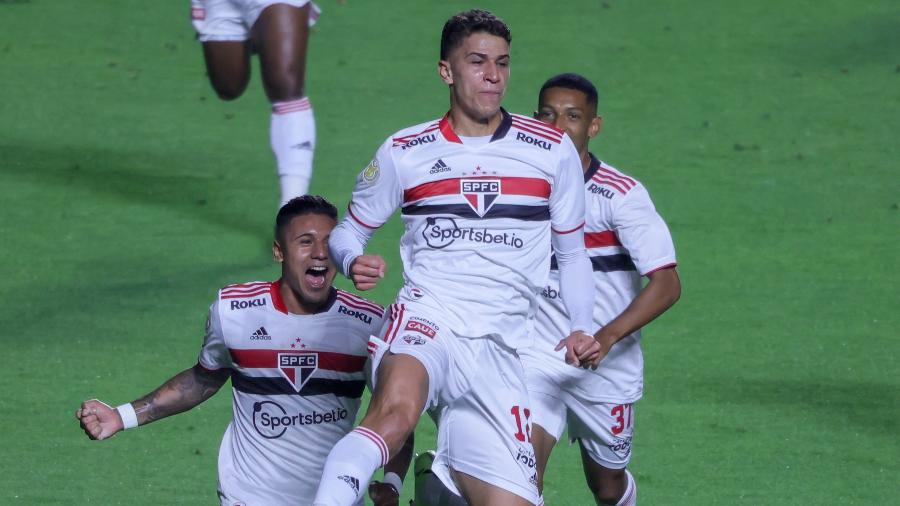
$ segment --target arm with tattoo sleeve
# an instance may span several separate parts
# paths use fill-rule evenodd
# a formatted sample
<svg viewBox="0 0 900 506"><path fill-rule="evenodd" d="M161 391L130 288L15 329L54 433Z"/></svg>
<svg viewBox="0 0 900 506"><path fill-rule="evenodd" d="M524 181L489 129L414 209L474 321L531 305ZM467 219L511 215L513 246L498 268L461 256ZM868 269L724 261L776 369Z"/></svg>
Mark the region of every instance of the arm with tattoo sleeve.
<svg viewBox="0 0 900 506"><path fill-rule="evenodd" d="M152 392L132 402L139 426L191 409L198 405L216 393L230 376L230 369L208 370L198 364L177 374ZM123 422L117 410L98 400L94 399L83 402L75 414L82 428L89 438L98 440L107 439L123 429Z"/></svg>

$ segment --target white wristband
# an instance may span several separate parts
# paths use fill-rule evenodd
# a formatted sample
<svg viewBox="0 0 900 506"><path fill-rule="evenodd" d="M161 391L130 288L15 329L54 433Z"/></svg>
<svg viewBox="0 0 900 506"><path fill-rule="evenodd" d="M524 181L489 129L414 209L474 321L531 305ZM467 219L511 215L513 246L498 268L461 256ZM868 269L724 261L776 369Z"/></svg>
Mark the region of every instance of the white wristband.
<svg viewBox="0 0 900 506"><path fill-rule="evenodd" d="M383 477L382 482L390 485L394 487L398 494L398 495L402 493L402 481L399 475L393 472L386 472Z"/></svg>
<svg viewBox="0 0 900 506"><path fill-rule="evenodd" d="M126 403L115 408L121 418L123 422L123 429L129 429L134 428L138 426L138 422L136 413L131 403Z"/></svg>

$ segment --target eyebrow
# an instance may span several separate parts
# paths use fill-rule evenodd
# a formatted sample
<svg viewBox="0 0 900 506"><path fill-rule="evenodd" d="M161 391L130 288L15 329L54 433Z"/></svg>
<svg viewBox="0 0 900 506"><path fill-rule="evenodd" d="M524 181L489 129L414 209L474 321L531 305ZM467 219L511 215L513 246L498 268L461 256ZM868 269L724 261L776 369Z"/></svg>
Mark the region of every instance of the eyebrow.
<svg viewBox="0 0 900 506"><path fill-rule="evenodd" d="M476 56L487 59L489 58L489 55L488 55L484 53L473 52L469 52L471 53L467 53L466 57L472 56ZM509 58L509 53L498 56L496 59Z"/></svg>

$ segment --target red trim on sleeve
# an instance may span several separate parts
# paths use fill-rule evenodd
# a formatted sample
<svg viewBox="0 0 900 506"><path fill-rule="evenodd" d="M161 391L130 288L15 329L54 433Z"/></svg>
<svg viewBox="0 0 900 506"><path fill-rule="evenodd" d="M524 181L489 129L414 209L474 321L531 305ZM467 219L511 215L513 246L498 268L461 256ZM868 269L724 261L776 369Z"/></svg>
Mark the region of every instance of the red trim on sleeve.
<svg viewBox="0 0 900 506"><path fill-rule="evenodd" d="M364 222L356 216L352 209L350 205L348 205L348 213L356 222L365 227L374 230L375 230L381 227L380 226L376 226L370 225Z"/></svg>
<svg viewBox="0 0 900 506"><path fill-rule="evenodd" d="M673 262L653 269L649 271L646 273L642 274L642 276L648 276L653 273L662 270L671 268L675 268L677 266L677 262Z"/></svg>
<svg viewBox="0 0 900 506"><path fill-rule="evenodd" d="M288 310L284 302L280 292L281 281L280 279L270 284L270 296L272 300L273 306L276 310L285 314L288 314Z"/></svg>
<svg viewBox="0 0 900 506"><path fill-rule="evenodd" d="M567 234L574 232L584 227L585 223L583 221L582 223L574 228L565 231L561 231L554 229L551 228L555 233L564 235Z"/></svg>

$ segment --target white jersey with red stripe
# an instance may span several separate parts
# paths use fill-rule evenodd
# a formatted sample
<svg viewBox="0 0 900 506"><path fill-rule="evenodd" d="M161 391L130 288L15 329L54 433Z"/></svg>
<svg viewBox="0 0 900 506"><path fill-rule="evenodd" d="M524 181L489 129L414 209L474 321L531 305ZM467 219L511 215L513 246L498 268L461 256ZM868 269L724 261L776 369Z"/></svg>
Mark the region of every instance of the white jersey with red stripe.
<svg viewBox="0 0 900 506"><path fill-rule="evenodd" d="M362 227L377 229L399 208L406 229L400 242L405 282L397 301L431 308L461 337L490 337L513 349L527 345L531 318L549 271L551 226L556 233L579 232L584 222L580 161L571 140L560 130L527 117L502 112L502 122L491 138L460 140L446 117L402 130L386 140L369 166L360 173L347 214Z"/></svg>
<svg viewBox="0 0 900 506"><path fill-rule="evenodd" d="M647 191L641 183L591 156L591 165L584 177L584 195L586 202L585 243L594 271L596 298L593 317L598 330L622 313L642 289L641 277L676 264L675 250L668 227L657 212ZM531 366L555 370L557 375L566 375L559 382L574 396L589 401L624 403L636 402L641 396L643 389L643 358L640 346L640 330L626 337L613 346L596 371L568 366L556 368L564 359L563 353L554 351L560 332L568 328L568 317L560 297L559 276L554 257L551 262L550 281L543 291L536 319L534 347L521 353L527 369Z"/></svg>
<svg viewBox="0 0 900 506"><path fill-rule="evenodd" d="M233 393L233 418L224 435L219 454L219 484L221 496L248 504L311 504L319 482L324 462L333 445L353 427L366 381L364 369L367 359L367 343L369 336L378 332L382 324L383 307L342 290L334 290L326 310L312 315L289 314L279 293L280 281L231 285L222 289L210 309L205 340L198 363L208 369L230 368Z"/></svg>

